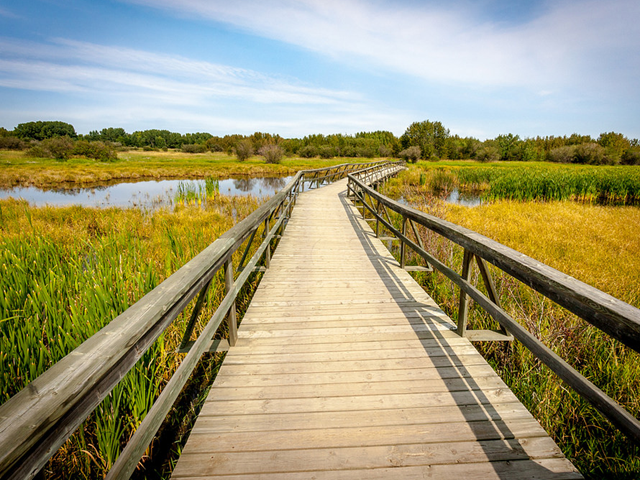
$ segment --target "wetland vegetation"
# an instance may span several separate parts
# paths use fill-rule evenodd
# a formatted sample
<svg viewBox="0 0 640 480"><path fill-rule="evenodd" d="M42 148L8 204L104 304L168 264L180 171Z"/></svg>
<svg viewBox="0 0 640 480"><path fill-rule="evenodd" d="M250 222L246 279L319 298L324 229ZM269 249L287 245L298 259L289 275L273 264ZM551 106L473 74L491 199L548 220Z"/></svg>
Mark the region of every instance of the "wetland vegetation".
<svg viewBox="0 0 640 480"><path fill-rule="evenodd" d="M353 135L313 135L295 140L267 134L213 136L209 134L176 134L162 130L129 133L113 127L81 136L61 122L43 122L0 133L0 187L76 188L108 182L161 179L201 179L201 186L183 183L172 206L149 210L140 209L34 206L16 199L0 200L0 383L1 404L132 304L258 206L262 198L228 196L218 182L228 176L279 177L304 169L395 156L412 147L408 160L417 162L385 187L385 192L425 211L475 230L640 308L640 174L638 142L610 132L596 139L579 135L525 139L509 134L485 141L453 136L437 121L412 124L401 138L382 131ZM479 349L587 478L633 478L640 469L639 451L593 409L565 386L517 342L506 344L478 344ZM98 478L107 470L181 360L175 349L190 309L186 310L51 460L44 471L47 478ZM564 358L636 416L640 416L640 358L632 352L524 286L493 269L505 309ZM222 356L206 354L172 414L159 433L163 441L152 444L139 476L166 477L203 397ZM457 314L457 291L440 275L417 272L417 279L454 320ZM425 246L459 271L463 253L444 240L425 233ZM478 194L484 204L471 208L447 204L440 198L454 190ZM277 162L251 154L241 160L237 148L242 140L250 151L267 153L265 146L278 145ZM208 295L206 313L212 314L222 295L224 281L218 277ZM484 313L474 306L469 315L472 328L494 327ZM239 301L240 312L248 304L258 273ZM116 154L101 158L96 152L103 147ZM55 148L74 152L56 159ZM74 140L50 142L46 140L64 137ZM584 163L628 164L605 166Z"/></svg>

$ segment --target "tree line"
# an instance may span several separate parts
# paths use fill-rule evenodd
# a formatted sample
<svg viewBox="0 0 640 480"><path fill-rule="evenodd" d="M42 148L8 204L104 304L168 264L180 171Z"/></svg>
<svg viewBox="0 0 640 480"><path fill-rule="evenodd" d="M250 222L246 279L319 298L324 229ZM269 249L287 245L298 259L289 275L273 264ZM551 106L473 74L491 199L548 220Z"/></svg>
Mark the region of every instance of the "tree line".
<svg viewBox="0 0 640 480"><path fill-rule="evenodd" d="M620 133L606 131L596 138L586 135L521 137L510 133L482 141L476 138L453 135L441 122L427 120L412 123L399 138L389 131L360 132L354 135L338 134L314 134L299 138L284 138L277 134L257 132L250 135L237 134L217 136L204 132L182 134L165 130L152 129L127 133L124 128L112 127L91 131L87 135L77 134L73 125L58 121L41 121L22 123L10 131L0 127L0 149L28 149L30 155L63 158L76 154L104 160L115 160L117 149L138 148L150 150L179 149L188 153L223 152L237 155L240 160L257 153L269 151L271 155L330 158L337 157L389 157L404 158L408 161L450 159L472 159L484 162L497 161L547 161L563 163L602 164L640 164L640 144L637 139L630 139Z"/></svg>

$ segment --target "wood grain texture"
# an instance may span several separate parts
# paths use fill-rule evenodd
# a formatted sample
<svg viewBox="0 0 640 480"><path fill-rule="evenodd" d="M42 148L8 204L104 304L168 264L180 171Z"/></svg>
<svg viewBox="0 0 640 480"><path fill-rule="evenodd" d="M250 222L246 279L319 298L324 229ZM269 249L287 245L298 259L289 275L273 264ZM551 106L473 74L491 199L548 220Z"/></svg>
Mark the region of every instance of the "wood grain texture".
<svg viewBox="0 0 640 480"><path fill-rule="evenodd" d="M279 246L238 330L238 342L227 355L174 472L173 478L295 479L308 478L497 478L573 479L582 477L468 341L455 333L455 325L389 253L345 196L345 181L300 195Z"/></svg>

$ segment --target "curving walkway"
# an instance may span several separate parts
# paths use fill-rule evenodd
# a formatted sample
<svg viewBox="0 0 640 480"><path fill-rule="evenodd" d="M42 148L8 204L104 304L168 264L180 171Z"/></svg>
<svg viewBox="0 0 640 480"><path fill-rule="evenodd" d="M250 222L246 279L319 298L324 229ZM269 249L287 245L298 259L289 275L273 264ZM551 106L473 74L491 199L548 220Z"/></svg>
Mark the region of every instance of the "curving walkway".
<svg viewBox="0 0 640 480"><path fill-rule="evenodd" d="M455 333L455 326L407 272L402 270L346 197L346 179L332 185L300 195L287 228L238 331L238 343L228 353L173 474L173 478L252 479L512 479L576 479L583 478L469 342Z"/></svg>

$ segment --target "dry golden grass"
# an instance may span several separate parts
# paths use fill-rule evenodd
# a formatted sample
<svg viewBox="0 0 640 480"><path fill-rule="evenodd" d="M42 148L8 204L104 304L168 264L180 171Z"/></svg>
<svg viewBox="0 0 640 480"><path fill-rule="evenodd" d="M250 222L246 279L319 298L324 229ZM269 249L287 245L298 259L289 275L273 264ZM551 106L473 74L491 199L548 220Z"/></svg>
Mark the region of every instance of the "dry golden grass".
<svg viewBox="0 0 640 480"><path fill-rule="evenodd" d="M471 208L454 205L446 205L446 219L480 233L523 253L631 304L640 307L640 208L599 206L570 202L526 202L498 201L487 205Z"/></svg>

